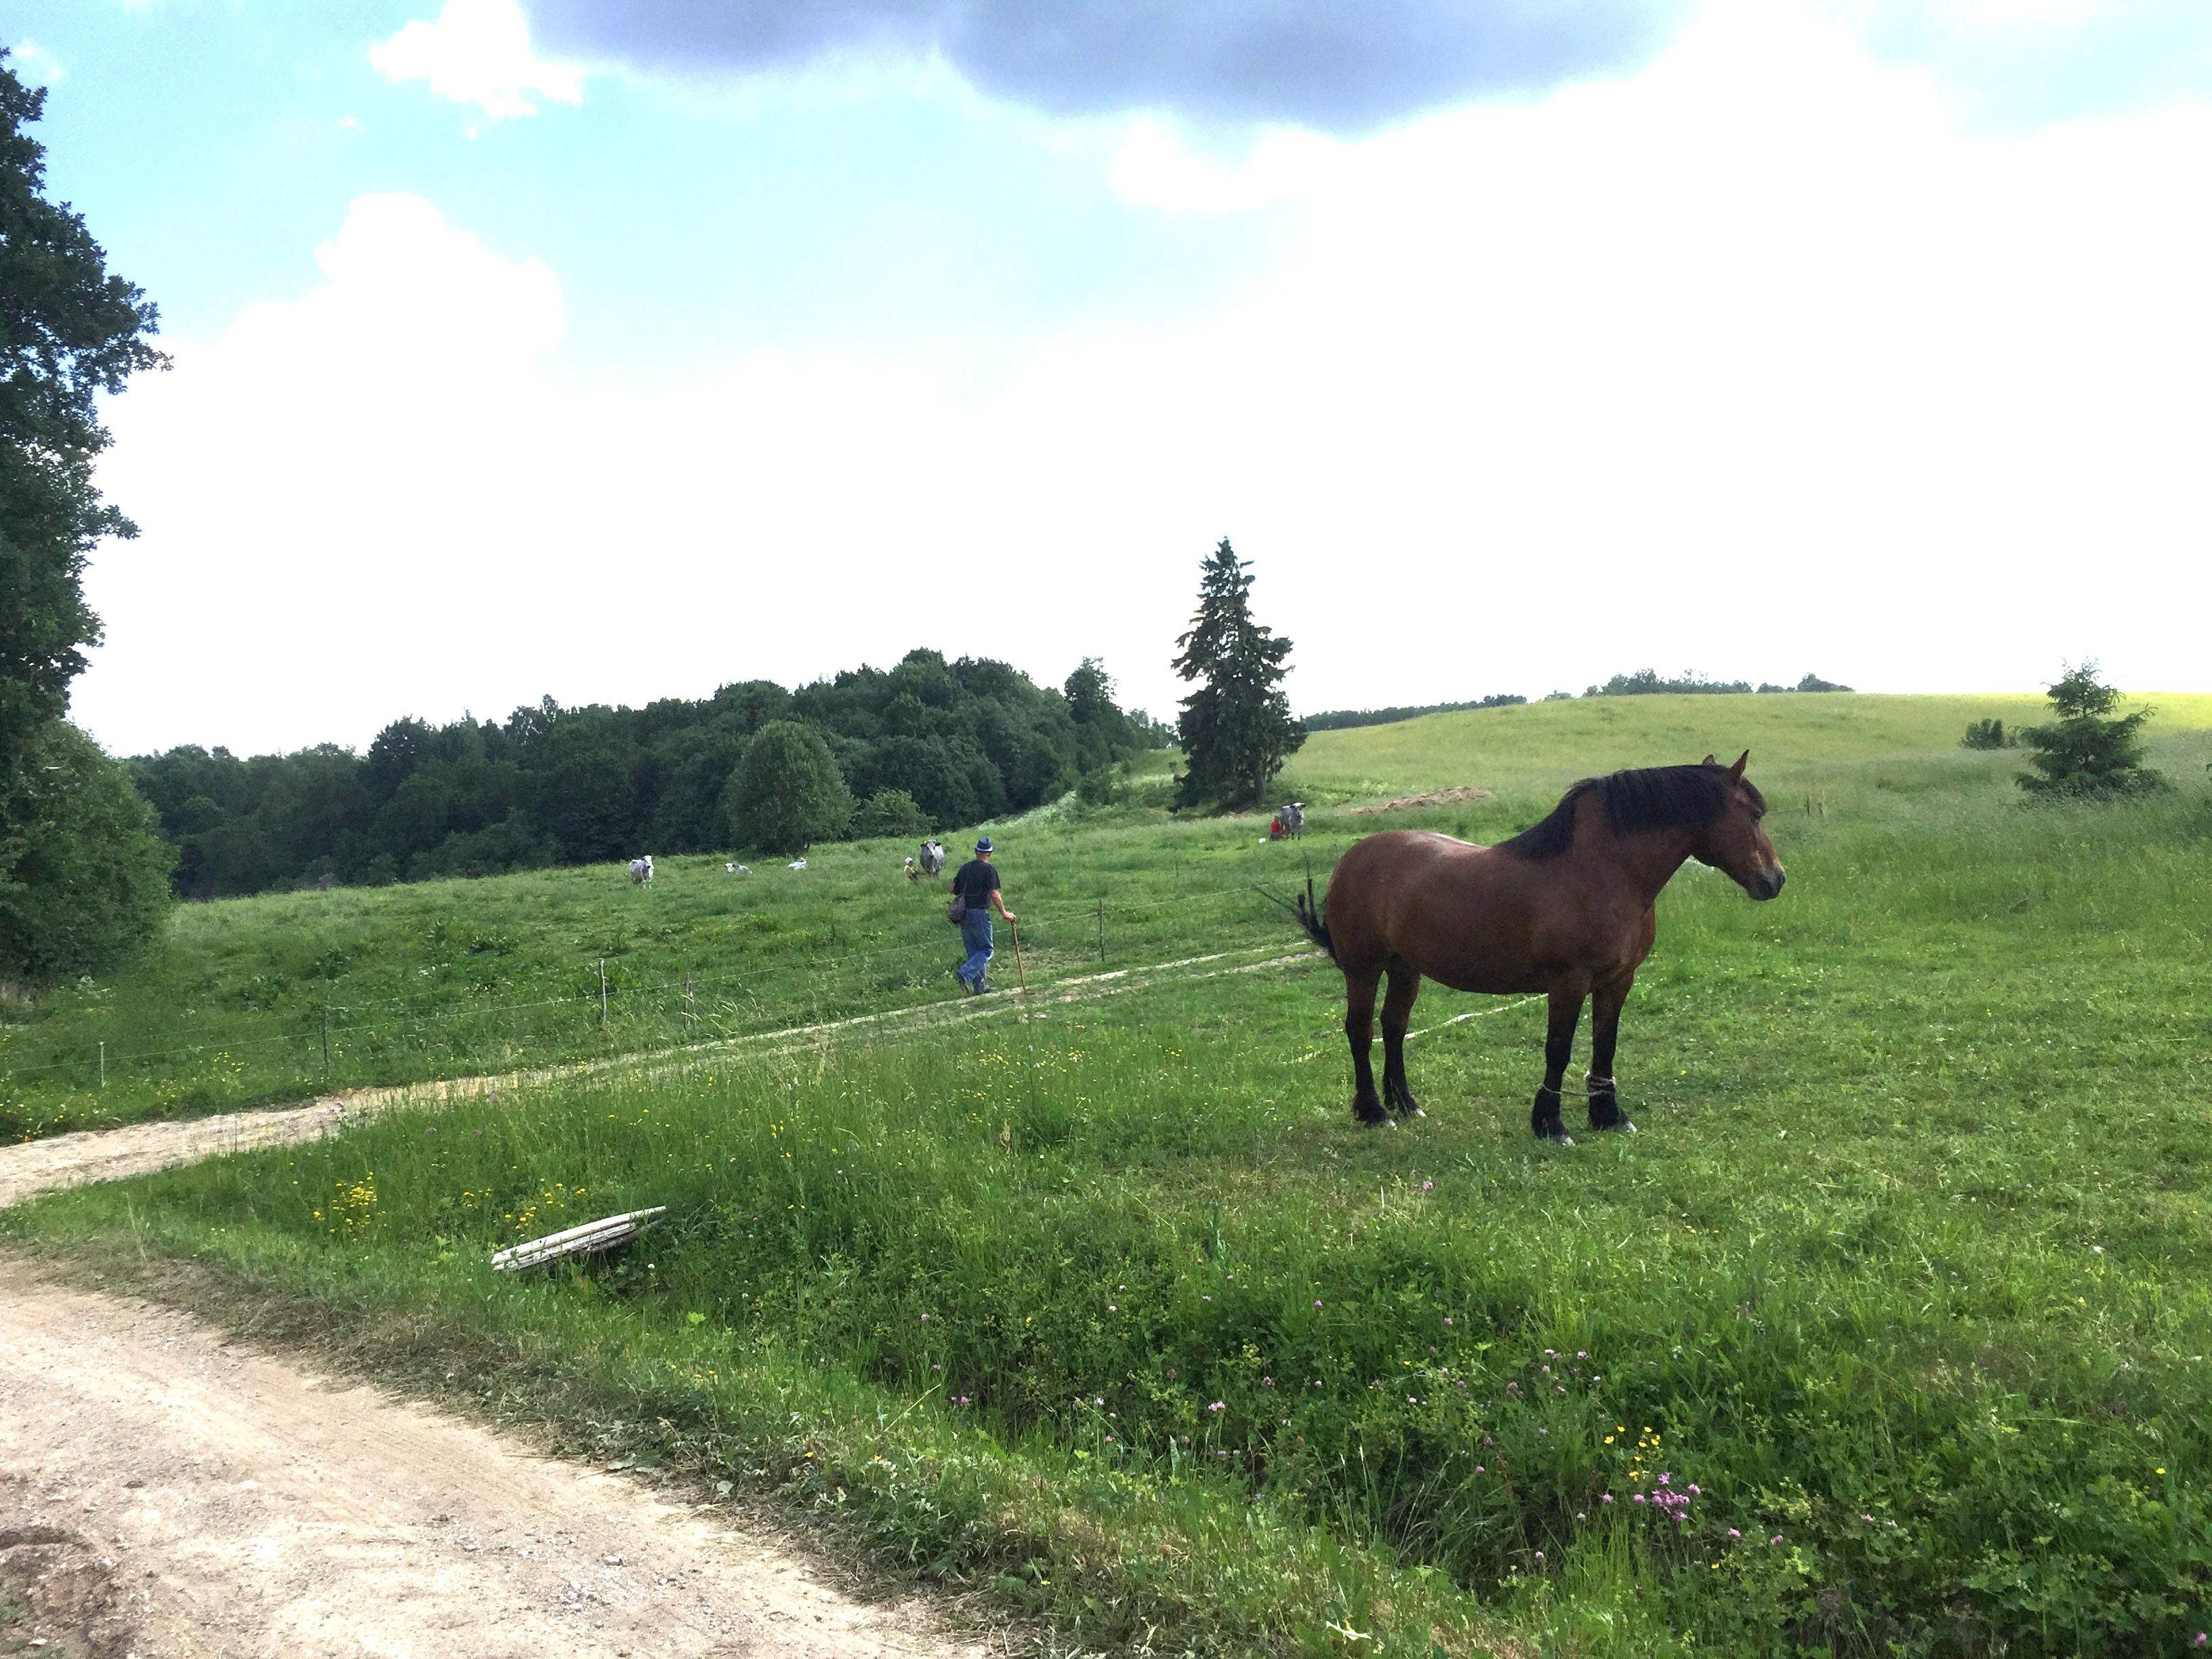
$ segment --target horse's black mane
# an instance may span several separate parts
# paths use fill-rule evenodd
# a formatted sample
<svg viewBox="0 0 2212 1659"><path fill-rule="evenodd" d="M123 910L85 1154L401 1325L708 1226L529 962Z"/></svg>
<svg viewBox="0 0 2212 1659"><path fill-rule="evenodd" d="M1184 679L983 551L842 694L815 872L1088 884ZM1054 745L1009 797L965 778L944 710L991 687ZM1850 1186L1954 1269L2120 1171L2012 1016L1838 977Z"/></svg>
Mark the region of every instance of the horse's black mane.
<svg viewBox="0 0 2212 1659"><path fill-rule="evenodd" d="M1714 763L1625 770L1576 782L1547 817L1499 845L1499 849L1533 861L1545 861L1563 855L1573 844L1577 806L1584 795L1598 793L1609 826L1617 834L1674 827L1702 827L1720 815L1726 805L1727 769ZM1744 784L1756 807L1765 807L1754 785Z"/></svg>

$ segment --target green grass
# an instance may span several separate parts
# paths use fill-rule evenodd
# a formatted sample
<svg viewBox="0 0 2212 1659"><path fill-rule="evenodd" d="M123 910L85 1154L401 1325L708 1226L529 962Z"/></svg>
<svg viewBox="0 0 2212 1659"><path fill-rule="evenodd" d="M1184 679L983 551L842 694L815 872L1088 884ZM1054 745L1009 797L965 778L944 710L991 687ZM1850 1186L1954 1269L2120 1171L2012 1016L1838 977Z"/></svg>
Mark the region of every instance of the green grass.
<svg viewBox="0 0 2212 1659"><path fill-rule="evenodd" d="M273 896L182 907L158 947L114 981L67 988L27 1006L0 1004L0 1137L15 1138L301 1097L319 1091L616 1056L939 1000L951 989L940 890L898 879L902 842L819 848L803 875L762 860L750 878L728 875L720 859L663 860L651 890L635 890L617 866L545 872L493 879ZM1522 826L1584 773L1752 747L1754 775L1779 808L1881 816L1902 796L1979 790L2004 799L2018 753L1971 755L1955 745L1969 719L2031 719L2037 698L1791 696L1576 700L1316 735L1295 759L1279 792L1327 805L1472 782L1496 797L1463 810L1392 817L1487 840ZM1155 809L1086 814L1052 808L1016 824L1002 860L1036 981L1098 968L1102 904L1107 966L1125 967L1281 936L1279 918L1249 884L1294 877L1310 855L1318 868L1377 820L1322 813L1300 848L1264 847L1252 819L1170 819ZM2158 748L2178 777L2202 776L2212 696L2156 697Z"/></svg>
<svg viewBox="0 0 2212 1659"><path fill-rule="evenodd" d="M568 1449L781 1497L878 1559L1049 1616L1067 1642L1173 1651L1972 1654L2179 1652L2206 1623L2212 1562L2212 1229L2205 1170L2212 995L2211 699L2165 700L2153 755L2179 787L2122 806L2028 807L2008 782L2020 757L1958 750L1956 732L2000 699L1637 699L1644 731L1605 750L1582 703L1439 718L1428 762L1388 726L1316 738L1292 781L1315 799L1474 781L1498 800L1407 817L1488 837L1581 770L1750 743L1791 886L1765 907L1692 866L1662 900L1662 941L1626 1017L1619 1075L1644 1133L1549 1149L1527 1135L1543 1010L1429 994L1416 1027L1479 1006L1498 1012L1416 1040L1411 1070L1431 1115L1392 1133L1351 1123L1338 981L1324 963L1163 982L1020 1023L827 1035L797 1053L706 1055L689 1072L568 1079L378 1121L336 1139L58 1195L0 1218L0 1237L134 1277L258 1332L319 1344L426 1391L542 1424ZM1103 889L1127 910L1130 961L1289 937L1242 883L1298 866L1244 820L1169 824L1127 813L1036 821L1008 840L1012 899L1044 934L1032 975L1083 968L1079 901ZM927 969L950 951L934 906L862 849L750 902L791 927L908 928ZM514 1239L648 1202L671 1206L671 1224L618 1262L523 1283L489 1273L488 1252ZM646 895L587 888L592 873L441 890L526 918L527 896L676 925L672 896L726 894L702 871ZM787 1016L819 969L818 1008L866 996L817 934L793 956ZM1632 1501L1662 1473L1700 1490L1680 1528ZM243 919L341 896L368 909L422 902L405 890L227 907ZM1315 862L1376 821L1321 815Z"/></svg>

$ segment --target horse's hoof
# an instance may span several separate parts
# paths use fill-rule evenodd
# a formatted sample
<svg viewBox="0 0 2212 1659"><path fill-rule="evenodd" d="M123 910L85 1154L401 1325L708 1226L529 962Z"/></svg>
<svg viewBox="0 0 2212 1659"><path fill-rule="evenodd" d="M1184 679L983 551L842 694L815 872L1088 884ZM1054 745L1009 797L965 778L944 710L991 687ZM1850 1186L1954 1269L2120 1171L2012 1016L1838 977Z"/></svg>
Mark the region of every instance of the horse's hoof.
<svg viewBox="0 0 2212 1659"><path fill-rule="evenodd" d="M1535 1133L1539 1139L1563 1147L1571 1147L1574 1144L1572 1139L1560 1126L1554 1125L1537 1129Z"/></svg>
<svg viewBox="0 0 2212 1659"><path fill-rule="evenodd" d="M1637 1132L1637 1126L1624 1115L1611 1123L1592 1125L1593 1131L1600 1132L1613 1132L1632 1134Z"/></svg>

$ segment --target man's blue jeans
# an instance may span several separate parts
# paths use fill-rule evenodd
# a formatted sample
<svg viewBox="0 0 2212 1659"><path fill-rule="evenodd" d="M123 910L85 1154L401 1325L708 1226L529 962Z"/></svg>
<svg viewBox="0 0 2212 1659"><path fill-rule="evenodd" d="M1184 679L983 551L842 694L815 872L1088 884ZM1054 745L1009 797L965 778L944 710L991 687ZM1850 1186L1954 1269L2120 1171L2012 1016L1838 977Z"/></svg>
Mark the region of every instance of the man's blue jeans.
<svg viewBox="0 0 2212 1659"><path fill-rule="evenodd" d="M978 994L985 989L986 968L994 951L993 922L988 908L969 908L961 925L962 945L970 954L956 973Z"/></svg>

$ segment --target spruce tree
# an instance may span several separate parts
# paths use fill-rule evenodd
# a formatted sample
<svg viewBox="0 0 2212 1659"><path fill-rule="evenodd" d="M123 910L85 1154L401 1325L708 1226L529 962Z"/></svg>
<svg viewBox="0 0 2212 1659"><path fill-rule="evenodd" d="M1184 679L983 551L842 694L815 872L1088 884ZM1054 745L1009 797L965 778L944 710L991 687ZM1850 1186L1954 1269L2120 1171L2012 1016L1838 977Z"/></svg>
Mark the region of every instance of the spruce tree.
<svg viewBox="0 0 2212 1659"><path fill-rule="evenodd" d="M1210 800L1257 806L1289 755L1301 746L1306 733L1291 714L1282 686L1291 642L1257 623L1251 611L1249 562L1239 561L1225 537L1202 566L1198 607L1189 630L1177 640L1182 652L1173 665L1182 678L1200 684L1182 703L1177 728L1188 765L1178 787L1186 805Z"/></svg>
<svg viewBox="0 0 2212 1659"><path fill-rule="evenodd" d="M2020 787L2033 793L2057 796L2112 797L2153 791L2167 787L2163 775L2142 767L2138 729L2149 716L2148 708L2114 716L2119 693L2097 680L2097 663L2089 660L2070 669L2046 691L2057 717L2055 723L2024 729L2020 738L2034 752L2030 760L2037 773L2019 777Z"/></svg>

